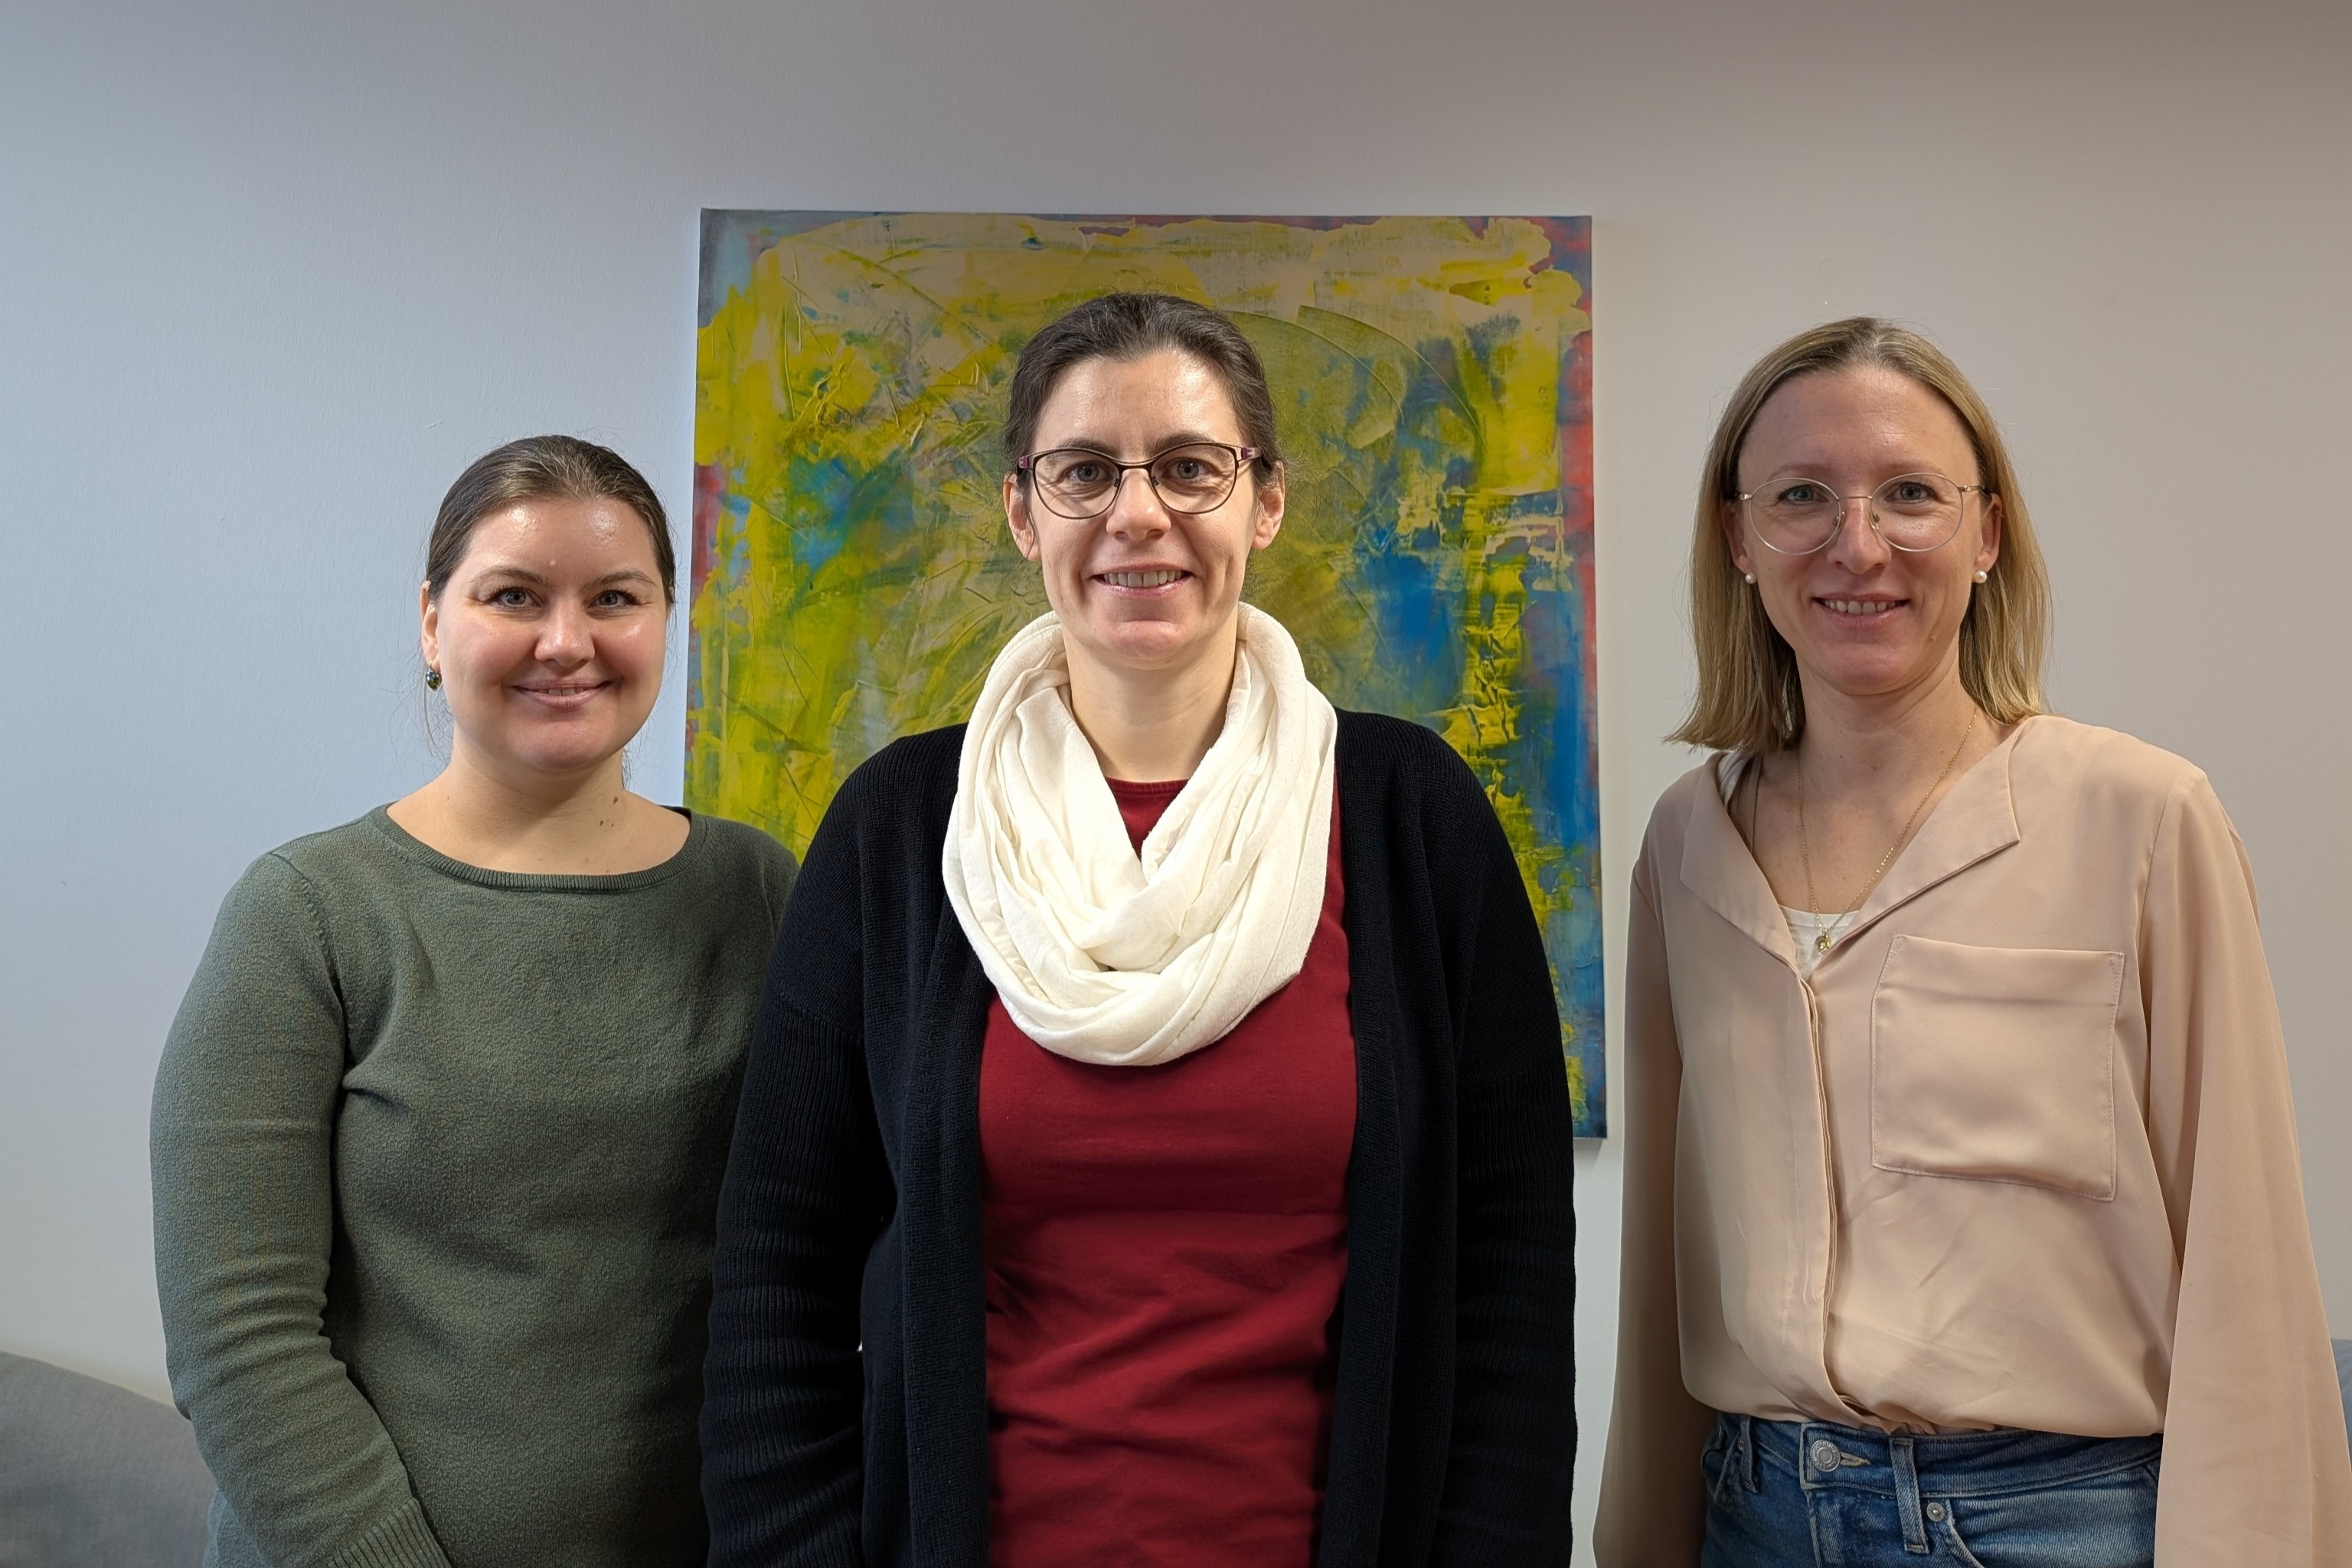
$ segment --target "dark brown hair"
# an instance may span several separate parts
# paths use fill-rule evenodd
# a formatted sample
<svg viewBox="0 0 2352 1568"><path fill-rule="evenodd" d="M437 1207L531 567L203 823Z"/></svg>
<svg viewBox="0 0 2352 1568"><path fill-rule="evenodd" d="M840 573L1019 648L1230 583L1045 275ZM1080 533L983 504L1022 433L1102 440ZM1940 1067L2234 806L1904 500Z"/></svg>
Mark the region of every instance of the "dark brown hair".
<svg viewBox="0 0 2352 1568"><path fill-rule="evenodd" d="M478 458L457 479L443 499L428 542L425 577L430 595L436 601L466 553L473 531L484 517L518 502L543 499L615 500L634 510L648 528L667 604L675 604L676 563L666 515L660 500L639 471L612 449L570 437L546 434L509 442Z"/></svg>
<svg viewBox="0 0 2352 1568"><path fill-rule="evenodd" d="M1029 455L1042 410L1061 375L1076 363L1094 359L1129 360L1163 350L1174 350L1199 360L1218 374L1226 389L1245 444L1258 449L1255 468L1261 482L1275 477L1280 463L1272 398L1263 366L1255 348L1228 317L1206 306L1171 295L1113 292L1079 304L1038 331L1022 349L1013 378L1002 441L1009 467Z"/></svg>

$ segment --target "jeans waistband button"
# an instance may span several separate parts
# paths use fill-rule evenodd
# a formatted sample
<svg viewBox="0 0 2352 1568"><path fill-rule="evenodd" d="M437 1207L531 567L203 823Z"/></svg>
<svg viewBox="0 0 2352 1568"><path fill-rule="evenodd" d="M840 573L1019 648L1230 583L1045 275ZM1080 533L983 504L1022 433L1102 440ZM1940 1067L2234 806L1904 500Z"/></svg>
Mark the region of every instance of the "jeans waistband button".
<svg viewBox="0 0 2352 1568"><path fill-rule="evenodd" d="M1817 1439L1810 1446L1809 1456L1815 1468L1823 1473L1833 1473L1839 1468L1840 1453L1835 1445L1827 1439Z"/></svg>

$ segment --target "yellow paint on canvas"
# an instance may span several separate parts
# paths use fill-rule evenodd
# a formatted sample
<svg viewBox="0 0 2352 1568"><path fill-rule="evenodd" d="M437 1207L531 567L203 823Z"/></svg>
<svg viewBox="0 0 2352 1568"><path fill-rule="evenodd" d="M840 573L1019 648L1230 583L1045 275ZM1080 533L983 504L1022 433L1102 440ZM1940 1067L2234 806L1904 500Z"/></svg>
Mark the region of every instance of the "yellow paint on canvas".
<svg viewBox="0 0 2352 1568"><path fill-rule="evenodd" d="M1292 627L1315 679L1341 704L1402 713L1437 727L1480 774L1509 835L1558 967L1571 1026L1570 1077L1592 1131L1599 1113L1585 1093L1598 1068L1598 939L1589 795L1589 671L1572 666L1590 632L1579 576L1590 499L1562 470L1570 451L1589 476L1589 428L1563 399L1563 368L1591 326L1580 282L1559 260L1563 220L1392 217L1368 220L1059 219L1003 214L850 216L757 237L738 270L706 294L697 366L698 521L688 798L695 806L755 822L803 848L845 773L891 737L963 719L997 648L1045 605L1033 568L1012 549L1000 510L1002 396L1021 344L1034 329L1082 300L1115 289L1179 293L1231 312L1265 359L1289 468L1290 501L1283 539L1252 563L1249 595Z"/></svg>

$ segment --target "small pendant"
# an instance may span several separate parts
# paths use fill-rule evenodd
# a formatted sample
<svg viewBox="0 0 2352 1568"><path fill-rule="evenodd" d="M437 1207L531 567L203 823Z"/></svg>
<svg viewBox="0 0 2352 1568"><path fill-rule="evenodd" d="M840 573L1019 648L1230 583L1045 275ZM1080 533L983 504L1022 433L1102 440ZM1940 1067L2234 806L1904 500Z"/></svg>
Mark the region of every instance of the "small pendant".
<svg viewBox="0 0 2352 1568"><path fill-rule="evenodd" d="M1817 955L1825 954L1832 945L1832 938L1831 931L1823 931L1817 937L1813 944L1813 949Z"/></svg>

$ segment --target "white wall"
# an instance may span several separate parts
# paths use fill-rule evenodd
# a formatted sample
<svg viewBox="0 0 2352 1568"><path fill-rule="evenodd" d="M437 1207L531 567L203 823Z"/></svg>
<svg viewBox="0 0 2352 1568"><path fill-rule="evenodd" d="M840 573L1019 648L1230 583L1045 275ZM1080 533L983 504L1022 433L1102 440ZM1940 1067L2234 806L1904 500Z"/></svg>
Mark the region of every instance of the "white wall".
<svg viewBox="0 0 2352 1568"><path fill-rule="evenodd" d="M2012 436L2059 584L2058 703L2185 752L2211 771L2253 854L2294 1054L2314 1224L2338 1331L2352 1331L2352 1070L2341 1045L2352 1006L2352 847L2342 604L2351 568L2352 10L2336 4L1658 3L1201 0L1182 9L1115 0L782 5L415 0L401 6L116 4L0 8L0 1343L160 1391L143 1143L149 1079L219 894L256 853L412 788L432 767L415 689L413 590L430 510L463 462L504 437L557 428L617 444L687 512L697 208L707 205L1091 211L1594 214L1604 823L1609 887L1620 890L1651 798L1686 762L1657 742L1688 692L1680 565L1699 448L1728 384L1772 341L1816 320L1867 310L1925 326L1971 372ZM1618 1168L1612 1147L1582 1157L1586 1510L1606 1418ZM676 797L683 714L676 679L641 748L640 786Z"/></svg>

